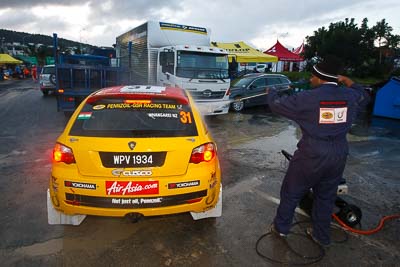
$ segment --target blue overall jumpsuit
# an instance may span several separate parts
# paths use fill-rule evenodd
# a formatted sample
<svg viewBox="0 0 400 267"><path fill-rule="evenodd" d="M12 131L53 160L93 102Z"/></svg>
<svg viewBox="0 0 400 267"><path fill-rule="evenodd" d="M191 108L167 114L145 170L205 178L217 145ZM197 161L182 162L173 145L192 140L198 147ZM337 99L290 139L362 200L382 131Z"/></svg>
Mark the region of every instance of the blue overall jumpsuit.
<svg viewBox="0 0 400 267"><path fill-rule="evenodd" d="M268 97L268 105L273 112L284 116L294 121L301 127L302 137L291 160L281 188L279 205L274 222L276 230L283 234L288 234L291 226L295 208L306 193L312 188L314 197L312 212L313 232L313 237L326 246L331 243L329 231L332 213L338 186L342 178L348 152L348 145L346 136L356 116L357 110L368 103L369 97L361 85L353 84L350 88L340 87L335 83L328 82L314 89L289 96L280 97L275 90L270 90Z"/></svg>

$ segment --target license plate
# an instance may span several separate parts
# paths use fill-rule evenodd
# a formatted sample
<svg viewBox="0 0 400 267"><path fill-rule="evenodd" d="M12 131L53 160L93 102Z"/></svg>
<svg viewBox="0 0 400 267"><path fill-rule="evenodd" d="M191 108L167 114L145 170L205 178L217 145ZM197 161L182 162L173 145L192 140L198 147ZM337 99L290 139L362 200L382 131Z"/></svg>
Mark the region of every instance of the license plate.
<svg viewBox="0 0 400 267"><path fill-rule="evenodd" d="M100 156L104 167L125 167L123 168L130 167L153 167L162 166L165 160L166 152L142 152L144 153L136 152L126 153L104 152L100 152Z"/></svg>

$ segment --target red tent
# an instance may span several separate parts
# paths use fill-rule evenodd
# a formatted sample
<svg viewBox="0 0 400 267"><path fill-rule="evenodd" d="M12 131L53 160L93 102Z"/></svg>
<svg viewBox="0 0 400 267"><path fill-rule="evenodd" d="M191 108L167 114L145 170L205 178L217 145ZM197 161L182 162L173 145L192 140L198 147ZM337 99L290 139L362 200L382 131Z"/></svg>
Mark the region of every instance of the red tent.
<svg viewBox="0 0 400 267"><path fill-rule="evenodd" d="M291 52L287 49L277 40L276 44L269 49L263 52L264 53L275 56L277 56L279 61L303 61L304 59L300 56L297 54Z"/></svg>
<svg viewBox="0 0 400 267"><path fill-rule="evenodd" d="M304 48L305 50L304 45L304 44L303 42L300 46L293 50L293 54L294 53L298 55L302 54L303 52L304 54Z"/></svg>

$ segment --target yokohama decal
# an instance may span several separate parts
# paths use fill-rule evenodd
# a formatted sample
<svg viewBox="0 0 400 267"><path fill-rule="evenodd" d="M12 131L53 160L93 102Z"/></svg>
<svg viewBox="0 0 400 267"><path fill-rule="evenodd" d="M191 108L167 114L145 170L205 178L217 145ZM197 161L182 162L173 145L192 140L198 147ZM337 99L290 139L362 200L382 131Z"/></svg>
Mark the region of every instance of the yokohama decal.
<svg viewBox="0 0 400 267"><path fill-rule="evenodd" d="M77 188L84 189L96 190L96 184L90 183L75 182L71 181L64 181L64 185L67 187Z"/></svg>
<svg viewBox="0 0 400 267"><path fill-rule="evenodd" d="M141 195L158 194L159 192L159 182L157 181L106 181L106 194L109 195Z"/></svg>

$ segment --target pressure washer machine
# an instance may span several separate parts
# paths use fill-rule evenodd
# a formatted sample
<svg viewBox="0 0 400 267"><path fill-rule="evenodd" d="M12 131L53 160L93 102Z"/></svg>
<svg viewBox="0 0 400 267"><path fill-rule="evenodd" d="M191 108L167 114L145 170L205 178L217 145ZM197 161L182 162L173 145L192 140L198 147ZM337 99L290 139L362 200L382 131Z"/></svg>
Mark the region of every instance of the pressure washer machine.
<svg viewBox="0 0 400 267"><path fill-rule="evenodd" d="M336 216L343 222L350 227L353 227L361 223L362 214L361 209L355 205L347 203L345 200L340 197L340 195L344 195L348 194L348 187L344 178L343 178L341 182L338 187L337 194L338 195L336 199L335 204L337 212L335 212ZM300 200L299 207L311 217L312 212L313 198L313 193L311 188L310 191ZM285 150L281 150L281 152L285 157L289 162L293 156Z"/></svg>

